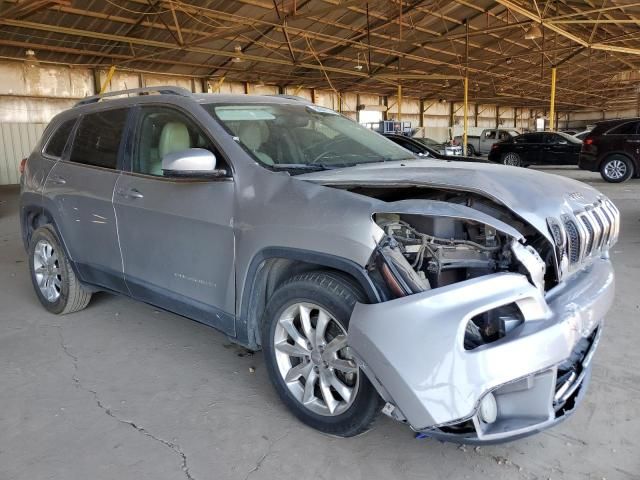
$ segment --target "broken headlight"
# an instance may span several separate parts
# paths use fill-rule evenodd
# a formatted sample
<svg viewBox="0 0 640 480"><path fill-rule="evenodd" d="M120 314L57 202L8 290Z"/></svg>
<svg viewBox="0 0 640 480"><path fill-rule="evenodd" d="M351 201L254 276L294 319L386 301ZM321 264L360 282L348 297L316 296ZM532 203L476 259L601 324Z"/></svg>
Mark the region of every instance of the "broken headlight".
<svg viewBox="0 0 640 480"><path fill-rule="evenodd" d="M464 340L464 346L465 350L472 350L483 345L494 342L504 337L524 322L524 317L520 309L515 302L506 305L492 309L477 315L470 319L466 326Z"/></svg>

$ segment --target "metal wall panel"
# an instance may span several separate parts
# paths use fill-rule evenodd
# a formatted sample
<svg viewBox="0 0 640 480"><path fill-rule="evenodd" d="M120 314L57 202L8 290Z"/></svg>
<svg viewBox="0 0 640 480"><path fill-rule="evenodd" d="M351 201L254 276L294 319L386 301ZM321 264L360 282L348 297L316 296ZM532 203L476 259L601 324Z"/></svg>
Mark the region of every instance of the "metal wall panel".
<svg viewBox="0 0 640 480"><path fill-rule="evenodd" d="M29 155L41 136L46 126L46 123L0 123L0 185L19 184L19 173L18 168L21 160Z"/></svg>

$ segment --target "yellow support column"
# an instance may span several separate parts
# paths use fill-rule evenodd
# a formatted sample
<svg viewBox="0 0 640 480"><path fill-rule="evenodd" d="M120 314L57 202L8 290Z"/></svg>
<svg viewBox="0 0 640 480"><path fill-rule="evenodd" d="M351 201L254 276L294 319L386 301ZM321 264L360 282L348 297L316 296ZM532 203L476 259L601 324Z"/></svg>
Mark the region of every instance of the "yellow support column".
<svg viewBox="0 0 640 480"><path fill-rule="evenodd" d="M403 132L401 114L402 116L402 88L400 84L398 84L397 95L397 108L398 116L397 121L400 122L400 128L402 134Z"/></svg>
<svg viewBox="0 0 640 480"><path fill-rule="evenodd" d="M112 65L109 70L107 74L106 78L100 90L99 94L101 94L105 93L112 78L114 74L116 69L116 65Z"/></svg>
<svg viewBox="0 0 640 480"><path fill-rule="evenodd" d="M463 118L463 155L466 156L467 154L467 149L468 127L468 77L465 76L464 81L464 95Z"/></svg>
<svg viewBox="0 0 640 480"><path fill-rule="evenodd" d="M552 67L551 72L551 86L550 105L550 109L549 130L555 130L555 102L556 80L556 67Z"/></svg>

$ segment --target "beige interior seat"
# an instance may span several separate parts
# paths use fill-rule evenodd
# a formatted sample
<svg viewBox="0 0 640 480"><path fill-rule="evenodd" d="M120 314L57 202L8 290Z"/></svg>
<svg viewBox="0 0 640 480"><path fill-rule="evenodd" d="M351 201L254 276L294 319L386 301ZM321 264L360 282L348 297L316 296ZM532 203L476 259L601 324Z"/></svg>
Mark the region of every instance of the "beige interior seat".
<svg viewBox="0 0 640 480"><path fill-rule="evenodd" d="M260 150L261 146L268 140L269 135L269 131L266 125L262 122L243 122L239 129L238 136L242 144L246 146L259 160L268 165L273 165L274 163L273 159L267 154Z"/></svg>
<svg viewBox="0 0 640 480"><path fill-rule="evenodd" d="M158 147L158 159L154 161L150 164L149 173L156 175L163 175L162 166L162 158L168 154L185 150L191 148L191 140L187 126L180 122L167 122L164 126L161 132Z"/></svg>

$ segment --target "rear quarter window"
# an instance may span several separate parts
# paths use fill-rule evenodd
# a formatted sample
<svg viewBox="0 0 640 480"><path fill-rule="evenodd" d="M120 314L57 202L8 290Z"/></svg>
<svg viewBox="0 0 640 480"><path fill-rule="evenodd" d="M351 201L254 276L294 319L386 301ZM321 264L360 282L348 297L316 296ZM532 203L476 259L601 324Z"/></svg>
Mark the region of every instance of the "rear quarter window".
<svg viewBox="0 0 640 480"><path fill-rule="evenodd" d="M63 153L68 140L71 134L77 119L74 118L63 123L56 129L49 139L44 149L44 153L49 156L59 158L61 157Z"/></svg>
<svg viewBox="0 0 640 480"><path fill-rule="evenodd" d="M112 169L116 169L119 149L129 109L115 109L84 115L81 119L73 144L70 156L72 162Z"/></svg>

